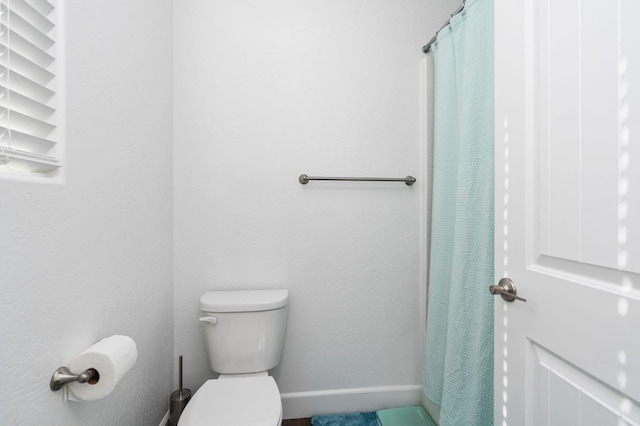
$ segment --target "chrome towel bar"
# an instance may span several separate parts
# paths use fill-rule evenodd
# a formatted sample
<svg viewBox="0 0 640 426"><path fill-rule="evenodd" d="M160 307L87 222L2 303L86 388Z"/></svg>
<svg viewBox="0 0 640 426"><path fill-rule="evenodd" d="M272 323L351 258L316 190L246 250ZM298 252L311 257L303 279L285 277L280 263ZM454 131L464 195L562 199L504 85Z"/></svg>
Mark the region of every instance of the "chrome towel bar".
<svg viewBox="0 0 640 426"><path fill-rule="evenodd" d="M301 174L298 179L301 184L306 184L312 180L337 181L365 181L388 182L403 182L409 186L413 185L417 180L412 176L408 176L404 178L383 178L361 177L327 177L309 176L305 174Z"/></svg>

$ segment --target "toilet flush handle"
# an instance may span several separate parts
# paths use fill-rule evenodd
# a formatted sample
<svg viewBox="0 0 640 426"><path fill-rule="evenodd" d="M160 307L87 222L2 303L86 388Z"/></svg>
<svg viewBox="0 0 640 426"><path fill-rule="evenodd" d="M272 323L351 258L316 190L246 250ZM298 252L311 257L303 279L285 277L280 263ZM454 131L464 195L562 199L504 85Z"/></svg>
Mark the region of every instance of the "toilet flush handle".
<svg viewBox="0 0 640 426"><path fill-rule="evenodd" d="M199 321L209 323L213 325L217 324L218 321L216 317L212 316L205 316L199 318Z"/></svg>

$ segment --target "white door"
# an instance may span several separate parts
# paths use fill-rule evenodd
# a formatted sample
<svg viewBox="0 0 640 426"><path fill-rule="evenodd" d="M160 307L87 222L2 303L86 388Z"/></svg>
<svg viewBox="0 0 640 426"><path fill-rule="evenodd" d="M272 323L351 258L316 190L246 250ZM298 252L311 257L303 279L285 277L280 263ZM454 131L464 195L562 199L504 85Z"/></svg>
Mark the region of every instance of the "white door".
<svg viewBox="0 0 640 426"><path fill-rule="evenodd" d="M640 0L495 0L496 96L496 280L509 276L517 286L517 294L528 301L507 302L495 296L495 425L600 425L640 424Z"/></svg>

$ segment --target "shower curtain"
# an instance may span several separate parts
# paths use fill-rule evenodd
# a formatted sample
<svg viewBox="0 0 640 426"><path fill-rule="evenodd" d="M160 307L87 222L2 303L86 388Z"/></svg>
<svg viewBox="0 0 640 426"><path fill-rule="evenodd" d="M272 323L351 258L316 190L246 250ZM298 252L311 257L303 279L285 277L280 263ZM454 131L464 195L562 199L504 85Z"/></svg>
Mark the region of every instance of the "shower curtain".
<svg viewBox="0 0 640 426"><path fill-rule="evenodd" d="M468 0L462 13L452 18L450 26L441 31L433 48L435 59L434 145L431 249L429 275L428 309L423 384L426 397L440 408L440 426L493 425L493 299L488 290L493 281L494 249L494 115L493 88L493 0Z"/></svg>

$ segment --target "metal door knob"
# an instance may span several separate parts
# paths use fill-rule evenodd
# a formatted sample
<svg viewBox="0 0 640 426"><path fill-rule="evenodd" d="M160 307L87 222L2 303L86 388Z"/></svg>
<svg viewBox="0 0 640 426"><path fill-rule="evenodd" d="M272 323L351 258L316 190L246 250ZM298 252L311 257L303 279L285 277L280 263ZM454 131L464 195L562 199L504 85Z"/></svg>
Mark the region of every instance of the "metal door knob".
<svg viewBox="0 0 640 426"><path fill-rule="evenodd" d="M517 299L521 301L526 302L527 300L521 297L517 296L517 290L515 285L511 279L507 278L502 278L497 285L492 285L489 289L491 294L496 295L500 294L504 301L511 302Z"/></svg>

